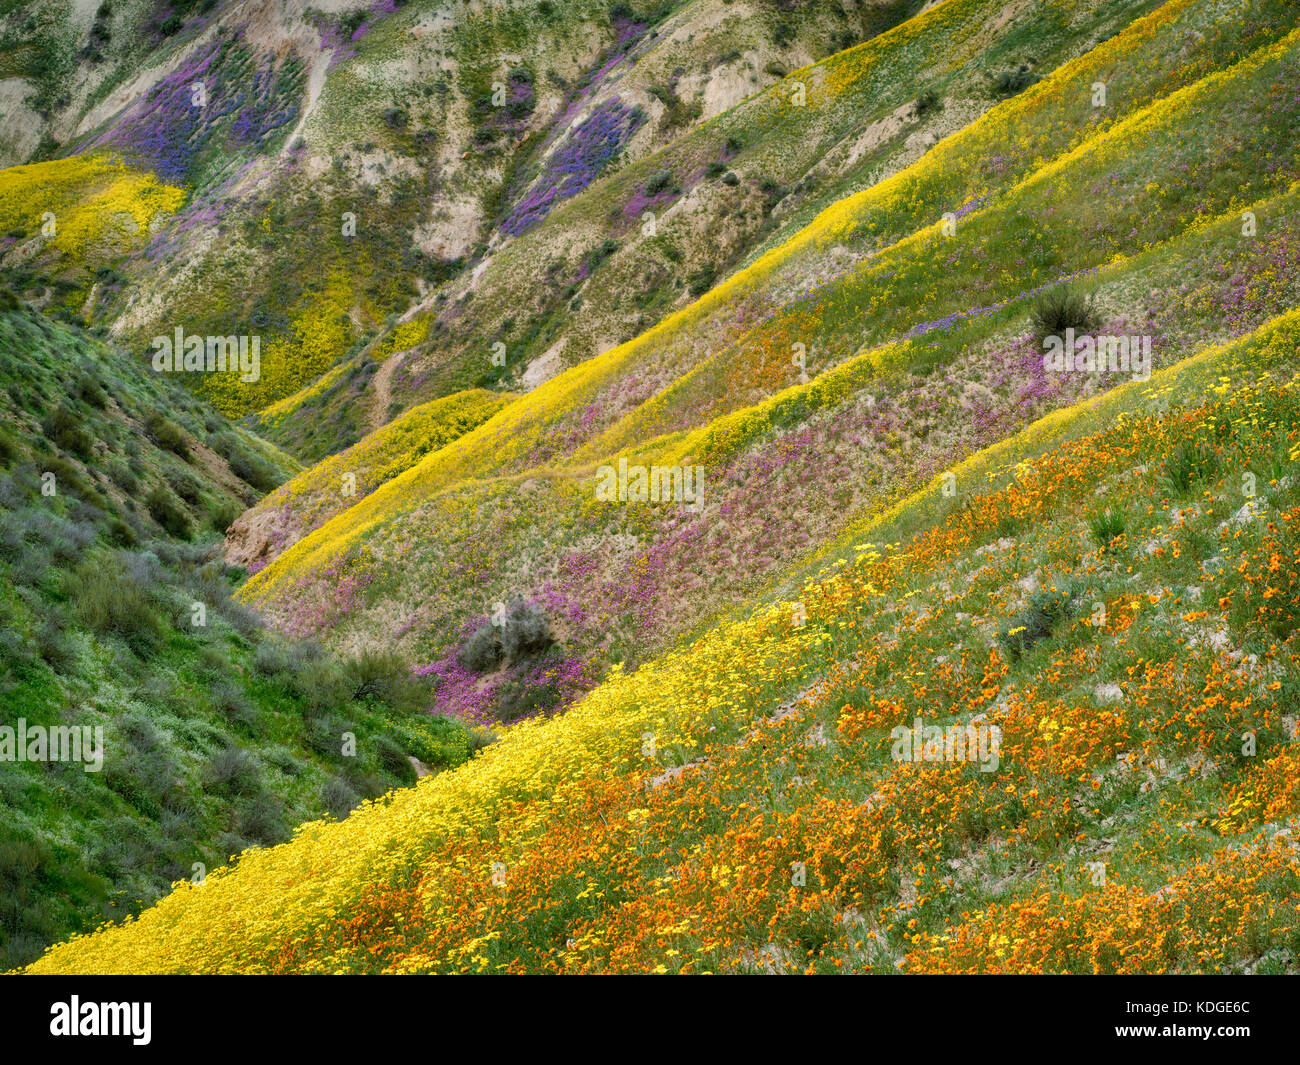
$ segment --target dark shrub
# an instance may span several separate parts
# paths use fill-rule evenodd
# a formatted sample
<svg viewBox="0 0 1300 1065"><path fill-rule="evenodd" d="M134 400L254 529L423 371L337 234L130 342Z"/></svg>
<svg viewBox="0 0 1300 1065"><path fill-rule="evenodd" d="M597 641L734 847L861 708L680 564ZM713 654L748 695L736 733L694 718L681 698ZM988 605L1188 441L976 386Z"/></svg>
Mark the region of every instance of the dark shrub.
<svg viewBox="0 0 1300 1065"><path fill-rule="evenodd" d="M544 611L534 605L518 600L509 609L501 638L503 653L508 661L514 662L543 650L554 642Z"/></svg>
<svg viewBox="0 0 1300 1065"><path fill-rule="evenodd" d="M399 654L367 649L344 666L344 675L354 700L377 699L394 710L411 711L422 709L425 702L424 685L411 674L410 667Z"/></svg>
<svg viewBox="0 0 1300 1065"><path fill-rule="evenodd" d="M255 761L245 749L231 745L221 750L211 759L204 775L205 782L209 785L219 787L238 795L250 795L256 793L260 785L259 775Z"/></svg>
<svg viewBox="0 0 1300 1065"><path fill-rule="evenodd" d="M66 407L60 407L42 423L42 429L47 438L61 449L87 461L93 455L93 443L90 436L83 427L81 418L75 412Z"/></svg>
<svg viewBox="0 0 1300 1065"><path fill-rule="evenodd" d="M914 103L914 109L917 116L921 117L937 109L941 103L941 99L936 91L932 89L927 89L920 94Z"/></svg>
<svg viewBox="0 0 1300 1065"><path fill-rule="evenodd" d="M379 757L380 765L390 774L407 783L413 782L415 778L415 771L406 754L398 744L388 736L380 735L376 741L376 747Z"/></svg>
<svg viewBox="0 0 1300 1065"><path fill-rule="evenodd" d="M146 498L146 506L152 518L169 534L180 539L189 539L192 534L191 524L188 515L173 495L164 487L156 486Z"/></svg>
<svg viewBox="0 0 1300 1065"><path fill-rule="evenodd" d="M273 844L281 841L287 834L287 827L282 806L278 799L267 793L262 792L248 797L239 808L237 821L239 834L247 839L264 844Z"/></svg>
<svg viewBox="0 0 1300 1065"><path fill-rule="evenodd" d="M346 681L338 669L323 660L311 659L296 667L290 686L301 700L304 716L311 718L318 717L345 704L351 695Z"/></svg>
<svg viewBox="0 0 1300 1065"><path fill-rule="evenodd" d="M55 673L66 673L75 661L75 652L63 629L62 625L55 616L50 616L43 621L34 634L34 649L41 659L47 663Z"/></svg>
<svg viewBox="0 0 1300 1065"><path fill-rule="evenodd" d="M174 469L166 471L165 477L168 483L180 499L189 504L196 504L201 498L201 485L196 478L184 470Z"/></svg>
<svg viewBox="0 0 1300 1065"><path fill-rule="evenodd" d="M4 427L0 426L0 465L7 467L22 454L21 446L16 438L7 431Z"/></svg>
<svg viewBox="0 0 1300 1065"><path fill-rule="evenodd" d="M1022 63L1019 67L1001 72L994 77L991 88L995 95L1007 97L1015 95L1041 80L1039 76L1031 71L1029 65Z"/></svg>
<svg viewBox="0 0 1300 1065"><path fill-rule="evenodd" d="M537 684L526 680L507 686L498 697L495 708L497 719L504 723L510 723L526 717L549 712L560 702L560 690L552 684Z"/></svg>
<svg viewBox="0 0 1300 1065"><path fill-rule="evenodd" d="M1045 339L1052 336L1063 338L1067 329L1072 328L1076 334L1089 335L1100 326L1100 316L1096 311L1092 297L1078 292L1067 286L1061 286L1042 293L1036 298L1031 314L1033 335L1040 350Z"/></svg>
<svg viewBox="0 0 1300 1065"><path fill-rule="evenodd" d="M1187 497L1195 486L1202 483L1218 469L1218 459L1211 448L1183 442L1166 461L1162 479L1174 497Z"/></svg>
<svg viewBox="0 0 1300 1065"><path fill-rule="evenodd" d="M692 297L698 298L707 292L713 287L715 279L715 267L711 264L707 264L699 270L692 273L688 279L688 289Z"/></svg>
<svg viewBox="0 0 1300 1065"><path fill-rule="evenodd" d="M325 808L337 818L342 819L361 802L361 797L341 778L333 777L328 780L322 790L322 802Z"/></svg>
<svg viewBox="0 0 1300 1065"><path fill-rule="evenodd" d="M88 372L83 370L78 376L76 383L76 395L85 402L94 407L102 409L106 406L108 398L107 394L97 379Z"/></svg>
<svg viewBox="0 0 1300 1065"><path fill-rule="evenodd" d="M647 196L654 196L670 187L673 182L673 175L671 170L664 170L656 173L647 181L644 187L644 191Z"/></svg>
<svg viewBox="0 0 1300 1065"><path fill-rule="evenodd" d="M502 660L503 652L499 634L494 626L487 623L472 634L457 654L457 662L464 669L473 673L483 673L495 668Z"/></svg>
<svg viewBox="0 0 1300 1065"><path fill-rule="evenodd" d="M153 411L146 420L145 427L150 435L159 446L185 459L189 458L189 444L183 431L176 423Z"/></svg>

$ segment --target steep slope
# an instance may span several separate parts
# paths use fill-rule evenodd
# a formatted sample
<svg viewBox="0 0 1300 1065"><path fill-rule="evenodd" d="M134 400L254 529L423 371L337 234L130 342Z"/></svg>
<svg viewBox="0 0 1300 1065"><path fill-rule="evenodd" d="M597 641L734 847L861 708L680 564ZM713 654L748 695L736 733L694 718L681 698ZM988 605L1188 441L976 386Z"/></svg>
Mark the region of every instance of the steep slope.
<svg viewBox="0 0 1300 1065"><path fill-rule="evenodd" d="M114 738L103 776L37 764L6 777L0 856L7 958L21 966L52 940L137 912L46 952L28 972L1292 972L1299 944L1300 494L1300 23L1292 0L888 0L687 0L651 8L583 1L125 4L0 8L0 94L38 90L0 130L0 264L30 307L0 293L0 585L0 703L41 723L102 721ZM175 329L262 340L259 378L149 373L149 341ZM1050 358L1078 338L1087 361Z"/></svg>
<svg viewBox="0 0 1300 1065"><path fill-rule="evenodd" d="M1023 41L1034 40L1036 66L1046 72L1152 7L1151 3L1078 6L1067 14L1058 5L1038 3L1007 5L986 0L951 0L855 48L793 72L771 87L651 153L603 175L592 167L602 160L606 115L580 108L574 120L573 150L560 141L559 159L542 167L541 188L565 193L536 203L526 196L526 226L515 225L511 214L500 223L507 240L491 240L485 260L435 289L403 316L402 329L415 329L414 350L401 361L394 391L403 404L469 386L506 382L528 388L651 327L665 314L692 301L779 230L794 232L811 204L827 202L878 181L913 161L944 133L959 128L1014 90L998 90L999 77L1027 62Z"/></svg>
<svg viewBox="0 0 1300 1065"><path fill-rule="evenodd" d="M1178 6L1136 26L946 142L912 168L825 213L809 229L659 328L540 387L316 530L252 579L243 594L288 631L325 635L345 647L397 644L441 679L443 706L492 711L483 684L512 687L520 678L465 672L459 651L495 603L527 598L543 606L561 635L565 701L617 661L642 662L687 632L741 604L857 516L870 513L1044 413L1123 380L1116 376L1046 373L1030 321L1040 300L1071 275L1086 273L1107 333L1152 335L1154 366L1169 365L1210 343L1240 335L1295 304L1296 277L1286 251L1295 239L1292 150L1294 101L1283 93L1295 66L1294 34L1270 45L1286 28L1272 4L1200 41L1226 65L1200 79L1207 56L1179 46L1201 7ZM882 246L920 215L928 184L975 179L977 161L1019 126L1037 131L1015 146L1028 166L1052 142L1064 149L1077 137L1098 70L1135 55L1167 54L1192 83L1108 126L1020 180L1018 173L944 237L940 222ZM596 470L621 460L648 465L703 467L707 487L699 508L611 506L596 497ZM1178 293L1188 261L1204 264L1208 275L1196 300ZM853 227L884 232L879 252L860 254ZM1217 146L1225 126L1244 131L1234 144ZM1242 210L1249 208L1259 232L1243 235ZM828 276L808 272L838 258L845 263ZM1239 59L1240 36L1263 46ZM806 350L804 385L791 355ZM333 586L342 572L350 578L346 599ZM1089 198L1062 197L1062 189L1091 189ZM948 186L940 205L965 201ZM1242 273L1217 269L1219 260L1233 261ZM1198 164L1214 152L1212 173Z"/></svg>
<svg viewBox="0 0 1300 1065"><path fill-rule="evenodd" d="M62 255L21 287L34 300L55 284L78 319L106 325L126 346L143 350L154 334L169 332L178 306L194 334L261 334L265 347L262 379L238 390L203 381L209 400L231 415L257 411L310 385L423 295L476 264L602 172L672 143L698 124L796 67L892 27L920 6L919 0L862 3L695 0L643 10L591 0L495 5L438 0L262 4L254 0L157 5L139 0L114 5L46 4L0 11L0 82L7 99L25 100L19 128L0 136L0 159L11 164L75 153L119 157L190 193L183 214L142 252L112 263L121 297L101 306L77 256ZM317 458L355 442L368 426L349 419L304 454ZM18 229L27 243L42 235L25 219Z"/></svg>
<svg viewBox="0 0 1300 1065"><path fill-rule="evenodd" d="M1284 971L1295 966L1300 860L1292 836L1297 810L1294 705L1300 682L1294 639L1300 619L1296 312L1250 335L1050 418L957 471L960 496L947 498L938 482L875 525L876 540L807 581L796 600L776 603L635 671L617 672L565 716L512 729L478 761L331 825L307 826L291 844L250 854L199 889L183 885L133 924L65 944L31 967L31 972L653 971ZM1144 404L1168 401L1167 414L1144 414ZM956 736L967 756L942 758Z"/></svg>
<svg viewBox="0 0 1300 1065"><path fill-rule="evenodd" d="M302 820L334 814L416 778L408 753L436 770L467 759L472 739L459 724L417 716L427 705L427 691L402 679L404 664L381 656L339 665L315 647L295 645L265 631L257 617L230 598L241 572L221 565L218 536L247 504L294 472L295 463L228 422L169 379L148 375L118 351L23 307L0 288L0 541L0 885L0 955L10 967L34 959L49 943L139 910L162 895L175 879L201 878L244 848L282 842ZM56 729L78 736L70 758L55 751Z"/></svg>
<svg viewBox="0 0 1300 1065"><path fill-rule="evenodd" d="M339 454L316 464L276 490L234 522L227 534L226 560L256 572L277 554L387 482L417 464L426 454L437 450L489 419L511 401L511 396L477 389L419 405Z"/></svg>

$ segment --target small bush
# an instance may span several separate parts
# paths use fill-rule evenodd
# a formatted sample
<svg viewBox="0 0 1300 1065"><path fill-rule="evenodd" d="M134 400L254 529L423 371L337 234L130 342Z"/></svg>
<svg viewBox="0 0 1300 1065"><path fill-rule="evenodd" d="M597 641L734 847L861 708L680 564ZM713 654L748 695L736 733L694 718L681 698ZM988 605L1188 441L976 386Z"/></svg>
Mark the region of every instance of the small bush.
<svg viewBox="0 0 1300 1065"><path fill-rule="evenodd" d="M664 170L656 173L644 184L644 193L648 196L654 196L667 189L673 184L673 175L671 170Z"/></svg>
<svg viewBox="0 0 1300 1065"><path fill-rule="evenodd" d="M280 645L272 642L267 642L259 645L254 658L254 668L258 674L268 678L280 678L292 672L292 667L288 655Z"/></svg>
<svg viewBox="0 0 1300 1065"><path fill-rule="evenodd" d="M152 518L170 535L183 540L188 540L192 534L192 528L188 515L173 495L162 486L156 486L146 498L146 506Z"/></svg>
<svg viewBox="0 0 1300 1065"><path fill-rule="evenodd" d="M287 827L282 806L278 799L267 793L258 793L245 800L238 813L238 831L240 835L255 842L265 844L274 844L284 839L287 834Z"/></svg>
<svg viewBox="0 0 1300 1065"><path fill-rule="evenodd" d="M461 668L473 673L483 673L495 668L499 665L503 657L503 651L499 634L494 626L487 623L472 634L457 654L457 661Z"/></svg>
<svg viewBox="0 0 1300 1065"><path fill-rule="evenodd" d="M1033 334L1040 350L1045 339L1053 336L1063 338L1067 329L1073 329L1076 334L1089 335L1100 326L1100 316L1095 308L1093 299L1066 286L1061 286L1040 294L1035 301L1031 314Z"/></svg>
<svg viewBox="0 0 1300 1065"><path fill-rule="evenodd" d="M347 816L361 801L361 797L341 778L334 777L329 779L323 787L321 800L325 808L337 818L341 819Z"/></svg>
<svg viewBox="0 0 1300 1065"><path fill-rule="evenodd" d="M716 274L715 269L712 264L708 264L690 275L688 279L688 291L692 297L698 298L710 290L714 285Z"/></svg>
<svg viewBox="0 0 1300 1065"><path fill-rule="evenodd" d="M0 426L0 464L8 468L23 452L20 444L16 438L4 428Z"/></svg>
<svg viewBox="0 0 1300 1065"><path fill-rule="evenodd" d="M46 619L37 629L34 635L34 648L39 657L56 673L67 673L75 661L75 651L60 622L53 616Z"/></svg>
<svg viewBox="0 0 1300 1065"><path fill-rule="evenodd" d="M164 633L162 621L152 598L140 584L130 579L120 565L105 564L103 560L89 561L78 568L69 584L68 592L76 619L89 630L103 635L112 634L121 637L136 655L144 657L156 651L162 642Z"/></svg>
<svg viewBox="0 0 1300 1065"><path fill-rule="evenodd" d="M1103 511L1090 517L1088 521L1090 531L1094 540L1101 548L1105 549L1116 539L1125 533L1125 521L1122 512L1108 508Z"/></svg>
<svg viewBox="0 0 1300 1065"><path fill-rule="evenodd" d="M539 608L523 601L516 601L509 609L501 638L502 649L506 659L513 663L547 648L554 642L545 613Z"/></svg>
<svg viewBox="0 0 1300 1065"><path fill-rule="evenodd" d="M47 438L62 450L88 461L93 454L93 441L84 428L81 420L75 412L66 407L60 407L42 423L42 429Z"/></svg>
<svg viewBox="0 0 1300 1065"><path fill-rule="evenodd" d="M405 782L413 782L415 778L415 771L406 754L398 744L388 736L381 735L375 740L381 766L390 774Z"/></svg>
<svg viewBox="0 0 1300 1065"><path fill-rule="evenodd" d="M184 459L189 459L189 444L183 431L175 422L154 411L148 417L145 424L146 430L158 445Z"/></svg>
<svg viewBox="0 0 1300 1065"><path fill-rule="evenodd" d="M312 659L297 666L290 686L300 698L304 715L310 718L319 717L345 704L350 696L346 681L338 670L324 660Z"/></svg>
<svg viewBox="0 0 1300 1065"><path fill-rule="evenodd" d="M205 782L210 785L222 788L235 795L250 795L256 793L260 785L259 775L255 761L246 750L234 745L230 745L222 749L211 759L204 775Z"/></svg>
<svg viewBox="0 0 1300 1065"><path fill-rule="evenodd" d="M1012 662L1017 661L1039 642L1049 636L1060 623L1072 616L1078 594L1074 590L1040 589L1031 595L1029 602L1013 624L1003 629L998 636L998 643Z"/></svg>
<svg viewBox="0 0 1300 1065"><path fill-rule="evenodd" d="M107 405L108 396L99 381L88 372L82 371L76 380L75 393L78 397L91 406L102 409Z"/></svg>
<svg viewBox="0 0 1300 1065"><path fill-rule="evenodd" d="M1218 459L1212 449L1185 442L1179 446L1166 461L1162 479L1173 496L1182 498L1191 494L1193 488L1205 482L1218 468Z"/></svg>
<svg viewBox="0 0 1300 1065"><path fill-rule="evenodd" d="M913 104L916 116L921 117L937 109L941 103L941 99L938 93L932 89L927 89L918 96Z"/></svg>
<svg viewBox="0 0 1300 1065"><path fill-rule="evenodd" d="M192 505L198 502L201 497L201 485L196 478L183 469L167 470L166 480L178 497L185 502Z"/></svg>
<svg viewBox="0 0 1300 1065"><path fill-rule="evenodd" d="M1029 65L1022 63L1019 67L1001 72L994 77L991 88L995 95L1006 97L1015 95L1023 91L1040 80L1039 76L1031 71Z"/></svg>
<svg viewBox="0 0 1300 1065"><path fill-rule="evenodd" d="M423 708L425 701L424 685L411 674L410 667L400 655L390 652L367 650L344 666L344 674L353 700L377 699L394 710L413 711Z"/></svg>

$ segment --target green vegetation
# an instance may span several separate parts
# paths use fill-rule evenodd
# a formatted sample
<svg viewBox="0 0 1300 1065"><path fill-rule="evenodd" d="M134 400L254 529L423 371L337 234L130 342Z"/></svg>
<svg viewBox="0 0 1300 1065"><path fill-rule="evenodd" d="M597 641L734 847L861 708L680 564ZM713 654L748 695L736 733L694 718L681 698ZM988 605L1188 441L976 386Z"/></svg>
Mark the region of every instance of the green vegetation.
<svg viewBox="0 0 1300 1065"><path fill-rule="evenodd" d="M408 753L436 772L469 758L472 739L463 726L423 715L432 693L399 658L369 652L338 662L314 644L293 644L266 632L255 615L230 597L243 572L223 565L209 516L236 513L293 469L178 387L143 372L118 352L13 304L0 320L0 495L0 705L4 725L101 728L103 764L97 773L76 762L7 762L0 771L0 885L0 966L22 965L51 942L147 906L176 880L200 877L247 847L280 843L302 821L346 814L357 804L415 779ZM232 457L228 466L196 463L196 447ZM260 487L241 478L241 468L264 482Z"/></svg>

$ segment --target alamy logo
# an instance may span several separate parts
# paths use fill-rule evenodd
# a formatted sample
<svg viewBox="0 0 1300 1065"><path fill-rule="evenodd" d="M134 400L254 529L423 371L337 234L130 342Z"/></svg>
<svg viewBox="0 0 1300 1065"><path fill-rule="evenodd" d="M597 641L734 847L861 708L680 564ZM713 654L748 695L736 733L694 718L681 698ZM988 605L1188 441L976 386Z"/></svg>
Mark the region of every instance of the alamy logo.
<svg viewBox="0 0 1300 1065"><path fill-rule="evenodd" d="M1152 336L1076 335L1072 327L1066 329L1064 338L1053 334L1043 339L1044 352L1043 365L1046 370L1057 372L1097 372L1132 373L1134 380L1147 381L1151 375Z"/></svg>
<svg viewBox="0 0 1300 1065"><path fill-rule="evenodd" d="M185 335L182 327L176 326L173 337L155 336L152 341L155 350L152 360L153 369L157 372L238 372L243 383L254 383L260 379L260 336L211 336Z"/></svg>
<svg viewBox="0 0 1300 1065"><path fill-rule="evenodd" d="M69 1002L56 1002L51 1005L50 1033L54 1036L130 1036L134 1045L148 1045L151 1040L151 1003L101 1002L81 1002L78 996L72 995Z"/></svg>
<svg viewBox="0 0 1300 1065"><path fill-rule="evenodd" d="M0 725L0 762L83 762L86 773L98 772L103 768L104 754L103 726L28 726L25 718L20 718L16 726Z"/></svg>
<svg viewBox="0 0 1300 1065"><path fill-rule="evenodd" d="M702 466L629 466L626 458L619 458L617 469L609 464L598 467L596 477L596 499L603 502L654 502L671 500L690 504L695 510L703 506L703 479L704 471Z"/></svg>
<svg viewBox="0 0 1300 1065"><path fill-rule="evenodd" d="M1001 731L998 725L981 722L982 715L973 719L967 725L955 724L946 728L936 725L925 725L920 717L916 717L911 728L903 724L892 729L890 735L894 742L891 753L895 762L941 761L948 762L979 762L981 772L997 772L1000 762Z"/></svg>

